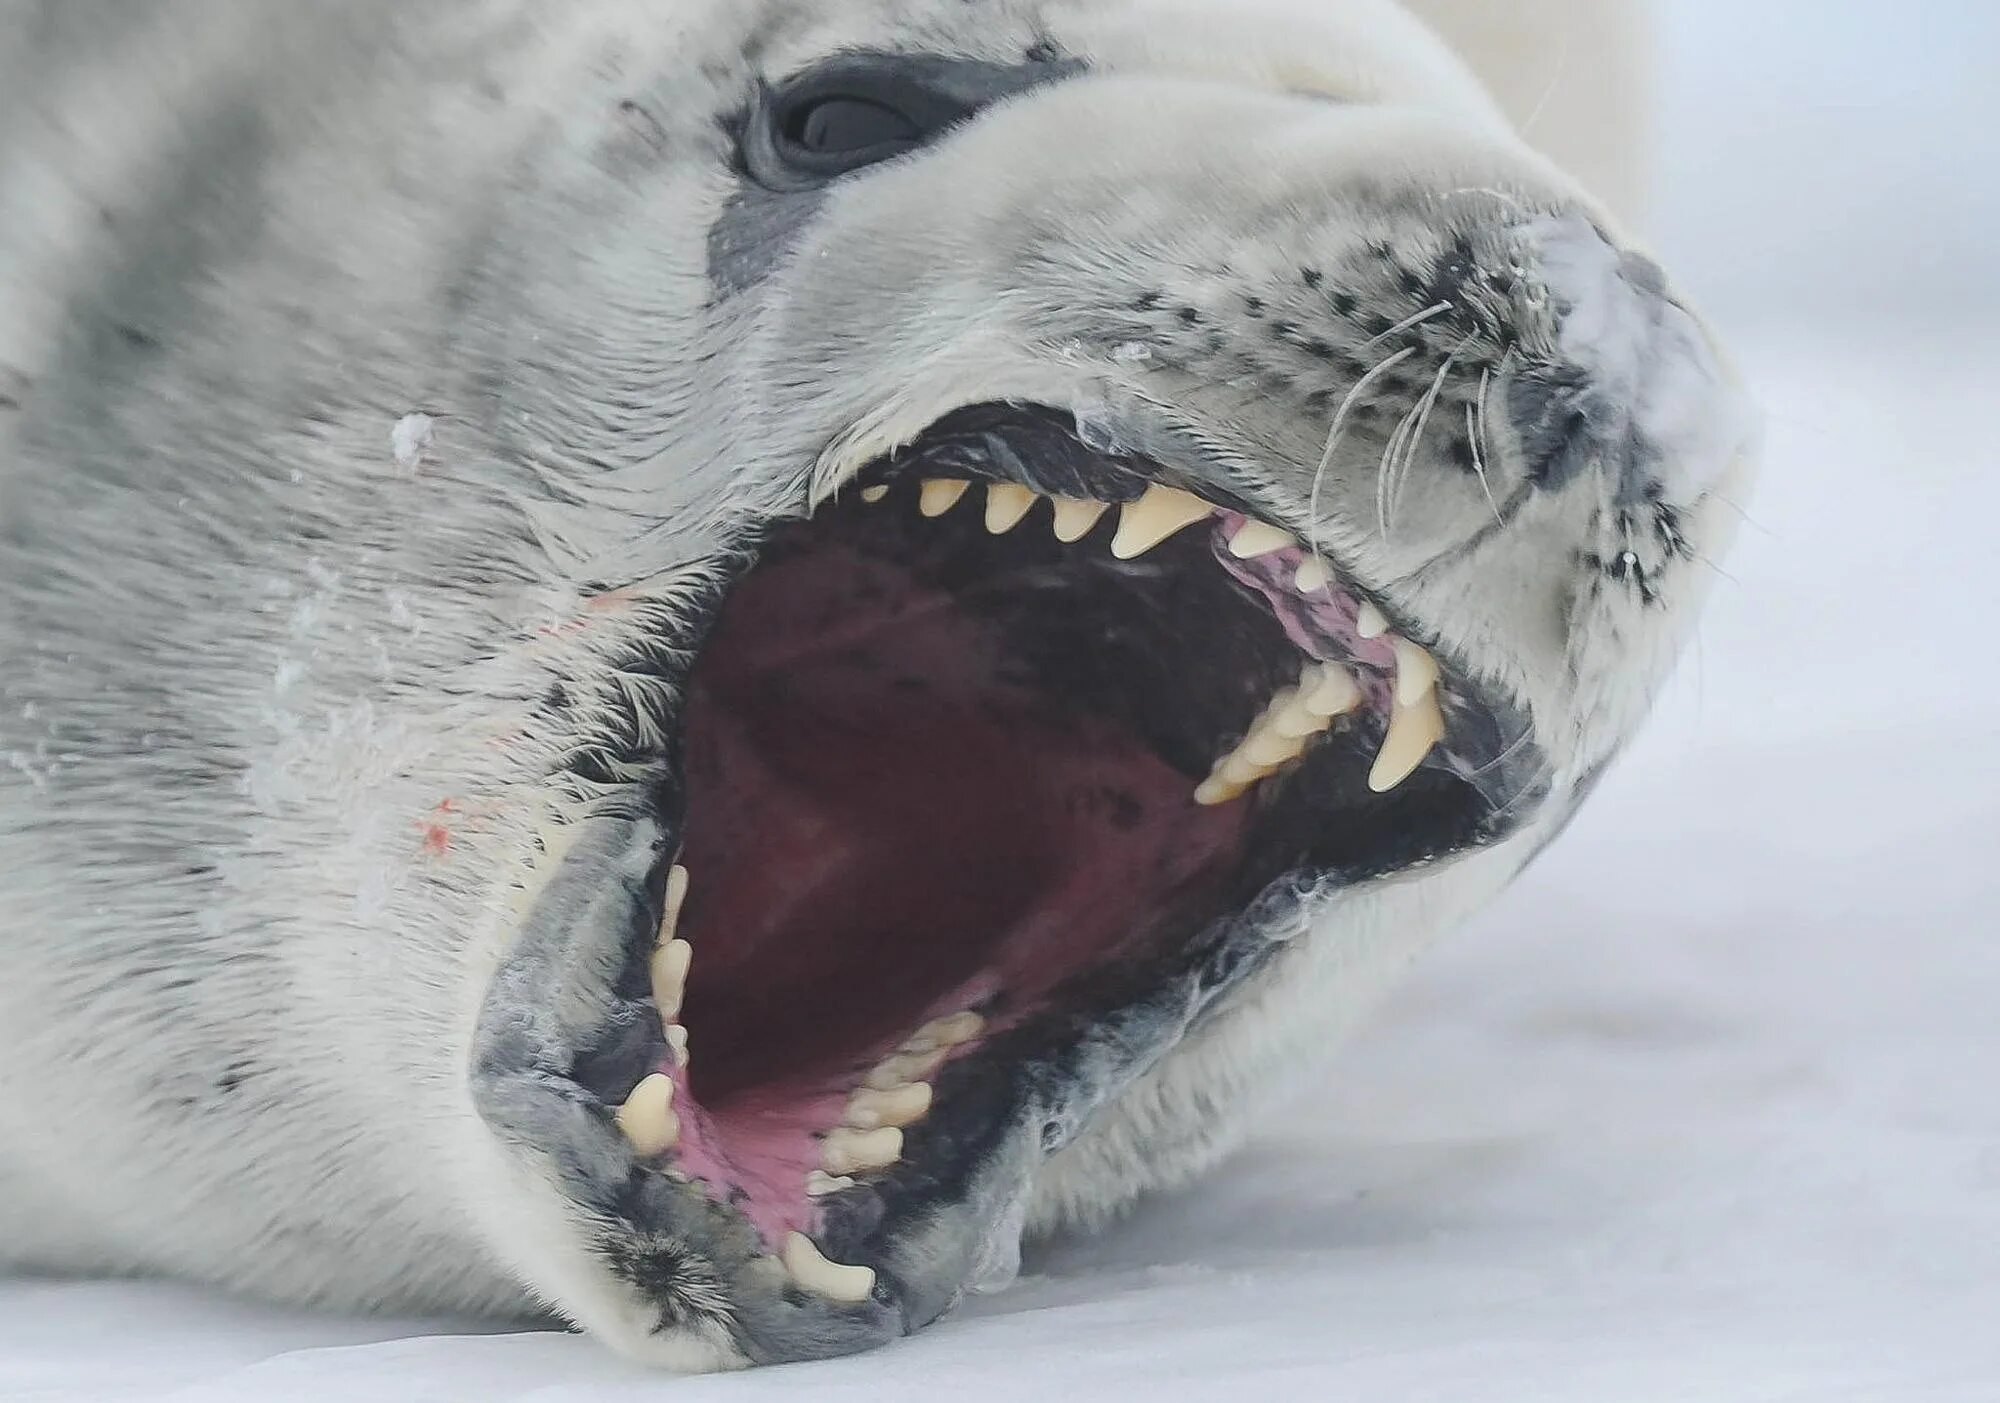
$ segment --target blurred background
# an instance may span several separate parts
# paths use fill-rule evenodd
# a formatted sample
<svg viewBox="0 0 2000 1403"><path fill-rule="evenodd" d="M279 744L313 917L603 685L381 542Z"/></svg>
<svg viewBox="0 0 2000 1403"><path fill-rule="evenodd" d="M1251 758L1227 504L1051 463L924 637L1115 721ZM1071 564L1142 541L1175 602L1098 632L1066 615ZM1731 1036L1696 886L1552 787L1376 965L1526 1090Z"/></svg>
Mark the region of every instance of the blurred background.
<svg viewBox="0 0 2000 1403"><path fill-rule="evenodd" d="M1655 722L1568 833L1503 902L1440 950L1328 1076L1239 1159L1194 1191L1157 1200L1102 1238L1041 1249L1017 1289L870 1360L667 1386L673 1399L939 1397L1041 1389L1048 1397L1424 1400L1987 1403L2000 1398L2000 734L1993 696L2000 579L2000 456L1994 447L2000 228L2000 4L1978 0L1656 0L1654 78L1635 84L1607 56L1623 24L1611 4L1576 26L1555 65L1567 84L1625 84L1654 134L1641 220L1671 272L1716 324L1768 409L1768 463L1732 555L1715 561L1712 609ZM236 1305L176 1287L0 1288L0 1398L644 1398L662 1389L584 1342L556 1335L475 1336L441 1323L331 1321ZM1495 23L1543 0L1492 0Z"/></svg>

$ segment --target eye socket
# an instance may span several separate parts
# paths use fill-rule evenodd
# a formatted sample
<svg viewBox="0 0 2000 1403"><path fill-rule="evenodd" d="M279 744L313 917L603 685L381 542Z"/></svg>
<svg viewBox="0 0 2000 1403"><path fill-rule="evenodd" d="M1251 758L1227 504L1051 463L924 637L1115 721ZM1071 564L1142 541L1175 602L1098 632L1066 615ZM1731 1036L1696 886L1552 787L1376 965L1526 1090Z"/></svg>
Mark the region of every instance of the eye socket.
<svg viewBox="0 0 2000 1403"><path fill-rule="evenodd" d="M743 133L742 148L747 169L761 183L776 189L810 189L844 174L903 155L974 114L982 104L975 94L952 91L954 86L915 61L853 55L761 93Z"/></svg>

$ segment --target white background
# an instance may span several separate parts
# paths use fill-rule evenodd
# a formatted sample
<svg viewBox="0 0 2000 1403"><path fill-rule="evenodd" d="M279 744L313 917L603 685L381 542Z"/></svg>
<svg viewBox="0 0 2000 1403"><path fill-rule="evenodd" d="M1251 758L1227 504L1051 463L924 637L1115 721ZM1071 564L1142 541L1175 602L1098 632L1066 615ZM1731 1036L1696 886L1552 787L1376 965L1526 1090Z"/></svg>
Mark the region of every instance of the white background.
<svg viewBox="0 0 2000 1403"><path fill-rule="evenodd" d="M1993 699L2000 548L1995 236L2000 229L2000 7L1976 0L1669 0L1657 241L1666 261L1732 338L1770 411L1769 466L1700 636L1652 729L1561 844L1498 906L1435 958L1322 1089L1221 1174L1099 1238L1040 1254L1017 1289L880 1355L747 1376L668 1382L635 1373L589 1342L560 1335L483 1335L446 1323L368 1323L267 1311L168 1286L0 1284L0 1398L759 1399L1205 1398L1733 1403L2000 1400L2000 747Z"/></svg>

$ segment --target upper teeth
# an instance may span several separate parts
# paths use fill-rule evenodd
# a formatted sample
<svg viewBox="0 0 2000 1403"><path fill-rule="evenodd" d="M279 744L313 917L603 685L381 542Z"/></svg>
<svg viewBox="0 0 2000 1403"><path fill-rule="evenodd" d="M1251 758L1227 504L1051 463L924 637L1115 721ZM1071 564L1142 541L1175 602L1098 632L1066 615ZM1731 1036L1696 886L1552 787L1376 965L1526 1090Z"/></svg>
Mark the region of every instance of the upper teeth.
<svg viewBox="0 0 2000 1403"><path fill-rule="evenodd" d="M1205 806L1229 802L1304 752L1312 738L1362 702L1362 691L1347 668L1330 663L1308 668L1298 687L1283 690L1231 751L1219 758L1194 797ZM1393 649L1395 664L1392 713L1368 781L1379 793L1395 787L1412 774L1444 734L1443 714L1436 695L1441 672L1433 656L1420 646L1393 633L1390 620L1374 602L1360 604L1354 630L1362 641L1387 638ZM1110 553L1119 560L1137 559L1180 532L1215 515L1221 509L1185 490L1153 483L1138 498L1121 504ZM1024 521L1041 497L1018 482L987 484L984 511L985 529L996 535L1012 531ZM1226 547L1235 559L1247 560L1304 547L1292 531L1250 518L1235 526ZM1051 526L1058 541L1072 544L1089 534L1111 505L1091 498L1052 498ZM923 479L918 502L923 515L936 518L950 511L971 488L966 479ZM1322 558L1308 554L1299 560L1293 572L1293 588L1308 596L1329 589L1334 579ZM878 1082L901 1070L884 1068L870 1075ZM868 501L881 500L874 487L863 492Z"/></svg>

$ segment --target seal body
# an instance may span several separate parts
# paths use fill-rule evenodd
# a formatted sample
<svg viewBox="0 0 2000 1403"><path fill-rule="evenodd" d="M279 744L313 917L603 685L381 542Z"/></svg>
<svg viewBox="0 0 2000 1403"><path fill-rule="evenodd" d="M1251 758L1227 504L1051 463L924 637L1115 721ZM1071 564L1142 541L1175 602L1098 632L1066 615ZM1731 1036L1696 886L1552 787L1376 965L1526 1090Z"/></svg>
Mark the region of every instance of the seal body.
<svg viewBox="0 0 2000 1403"><path fill-rule="evenodd" d="M969 1288L1001 1282L1020 1233L1093 1221L1212 1164L1416 952L1502 886L1555 832L1632 731L1692 619L1746 444L1729 374L1661 274L1589 195L1519 139L1465 67L1405 12L1382 3L510 3L247 8L16 2L0 59L0 1194L0 1263L30 1270L168 1273L335 1307L561 1313L638 1358L700 1368L860 1349L929 1322ZM1404 749L1424 669L1443 667L1439 749L1368 825L1353 820L1386 759L1235 818L1084 822L1032 850L1046 915L1163 880L1103 873L1214 871L1213 884L1145 906L1146 956L1109 933L1083 1003L1030 975L1045 947L1004 943L904 997L888 1042L854 1018L854 1072L805 1151L742 1127L805 1119L780 1034L734 1012L699 1025L705 956L859 822L786 837L829 739L770 781L786 724L755 721L777 666L835 625L797 616L797 598L958 600L922 647L968 676L961 713L989 718L1052 621L981 604L853 495L923 479L908 521L948 520L967 478L993 493L983 529L1000 541L1008 513L1118 508L1135 539L1186 497L1219 514L1216 551L1078 583L1079 600L1133 599L1199 567L1218 580L1215 610L1308 589L1308 555L1353 587L1233 632L1262 692L1216 687L1168 714L1122 690L1168 643L1135 651L1084 708L1057 667L992 735L1101 712L1100 758L1142 733L1192 792L1209 760L1181 754L1184 714L1225 716L1210 798L1230 791L1228 747L1314 690L1263 677L1281 640L1352 665L1354 735ZM773 939L729 956L731 1010L810 965L823 992L847 977L836 952ZM1132 814L1165 814L1138 750L1104 789ZM1227 549L1252 523L1284 536L1282 582ZM1197 636L1208 595L1147 602ZM667 948L684 891L696 973ZM885 859L847 904L905 880Z"/></svg>

